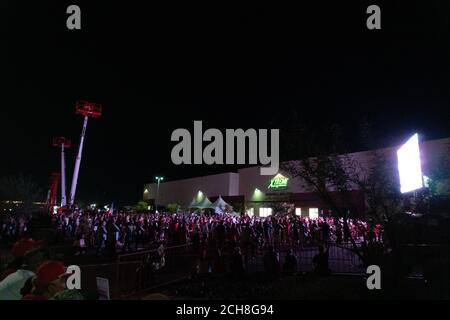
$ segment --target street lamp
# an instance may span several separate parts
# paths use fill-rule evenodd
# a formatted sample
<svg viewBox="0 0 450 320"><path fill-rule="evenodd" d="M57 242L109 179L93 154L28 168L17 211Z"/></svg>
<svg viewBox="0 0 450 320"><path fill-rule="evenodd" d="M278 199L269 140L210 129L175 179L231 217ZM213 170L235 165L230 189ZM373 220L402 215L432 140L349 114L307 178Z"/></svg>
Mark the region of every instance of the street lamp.
<svg viewBox="0 0 450 320"><path fill-rule="evenodd" d="M159 176L155 177L155 180L157 180L157 190L155 202L155 212L157 211L158 207L159 190L160 182L164 180L164 177L160 177Z"/></svg>

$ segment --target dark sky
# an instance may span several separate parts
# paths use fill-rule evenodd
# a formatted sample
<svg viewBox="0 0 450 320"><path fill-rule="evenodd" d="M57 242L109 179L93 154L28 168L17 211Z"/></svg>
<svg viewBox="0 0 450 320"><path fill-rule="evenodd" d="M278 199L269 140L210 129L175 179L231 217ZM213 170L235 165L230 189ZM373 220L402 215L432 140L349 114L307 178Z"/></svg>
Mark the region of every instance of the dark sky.
<svg viewBox="0 0 450 320"><path fill-rule="evenodd" d="M79 197L85 201L132 203L140 199L143 183L153 180L156 173L172 179L235 169L226 167L189 166L175 167L170 160L170 135L175 128L183 127L192 130L193 120L203 120L205 127L230 128L281 128L291 125L290 116L294 109L301 119L320 130L335 122L343 124L352 149L358 150L356 135L358 121L366 115L372 123L376 145L384 146L399 142L417 130L427 139L450 137L450 23L450 3L446 1L315 1L310 5L303 1L296 7L260 4L245 6L223 2L149 4L150 1L1 1L1 18L0 75L1 79L0 176L21 172L32 175L46 189L50 173L59 169L58 150L51 147L52 136L64 135L72 139L75 146L67 153L69 183L83 118L74 114L75 101L81 98L104 104L104 116L89 123L79 182ZM82 31L71 31L66 28L66 7L77 3L82 9ZM366 7L377 3L382 9L382 30L371 31L366 28Z"/></svg>

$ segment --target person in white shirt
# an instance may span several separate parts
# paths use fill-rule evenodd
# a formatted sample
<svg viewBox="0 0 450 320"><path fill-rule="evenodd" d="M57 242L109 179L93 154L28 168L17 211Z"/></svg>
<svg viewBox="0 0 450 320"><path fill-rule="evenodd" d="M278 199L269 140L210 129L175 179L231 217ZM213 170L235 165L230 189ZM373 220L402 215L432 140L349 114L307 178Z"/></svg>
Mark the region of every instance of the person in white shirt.
<svg viewBox="0 0 450 320"><path fill-rule="evenodd" d="M0 300L22 300L22 295L21 291L28 279L36 276L33 270L34 270L46 259L46 255L45 251L40 248L35 248L27 251L24 257L24 265L15 272L9 275L3 280L0 283Z"/></svg>
<svg viewBox="0 0 450 320"><path fill-rule="evenodd" d="M86 252L86 248L85 237L83 233L82 233L78 235L77 240L74 241L73 246L73 250L75 255L84 255Z"/></svg>
<svg viewBox="0 0 450 320"><path fill-rule="evenodd" d="M22 298L21 290L25 284L28 279L35 276L35 273L29 270L20 269L6 277L3 281L0 282L0 300L21 300Z"/></svg>

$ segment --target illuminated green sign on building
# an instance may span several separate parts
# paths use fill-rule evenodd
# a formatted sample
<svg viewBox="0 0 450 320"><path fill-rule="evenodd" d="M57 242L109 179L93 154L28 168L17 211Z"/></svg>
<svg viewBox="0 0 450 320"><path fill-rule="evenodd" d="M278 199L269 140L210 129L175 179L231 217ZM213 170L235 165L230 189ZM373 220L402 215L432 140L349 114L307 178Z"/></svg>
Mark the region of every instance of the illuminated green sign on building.
<svg viewBox="0 0 450 320"><path fill-rule="evenodd" d="M268 188L275 189L281 188L285 188L287 187L289 178L287 178L280 174L277 174L272 180L271 178L270 184Z"/></svg>

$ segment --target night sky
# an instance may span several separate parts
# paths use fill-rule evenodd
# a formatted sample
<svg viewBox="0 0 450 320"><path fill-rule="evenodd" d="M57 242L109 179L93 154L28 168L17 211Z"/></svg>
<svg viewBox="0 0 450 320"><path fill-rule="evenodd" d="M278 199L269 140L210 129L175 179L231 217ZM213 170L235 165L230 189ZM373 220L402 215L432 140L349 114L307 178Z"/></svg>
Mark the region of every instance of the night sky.
<svg viewBox="0 0 450 320"><path fill-rule="evenodd" d="M231 170L235 167L173 166L170 159L172 130L182 127L192 130L194 120L202 120L205 128L281 128L292 126L291 115L294 109L302 120L320 131L335 123L343 125L351 150L361 149L356 138L358 121L367 116L373 127L375 146L387 146L399 143L417 130L427 139L450 137L450 1L314 1L315 5L302 4L294 7L259 4L251 6L215 2L151 5L149 1L42 1L0 1L1 60L0 176L22 172L31 175L46 189L51 171L59 171L59 151L51 146L52 137L63 135L72 139L73 147L67 154L69 186L83 118L74 113L76 99L84 99L103 104L104 116L89 122L77 196L85 202L132 204L140 199L143 184L160 175L173 179ZM82 12L82 29L74 32L66 28L66 7L71 4L80 5ZM366 29L366 7L377 3L382 9L382 31Z"/></svg>

